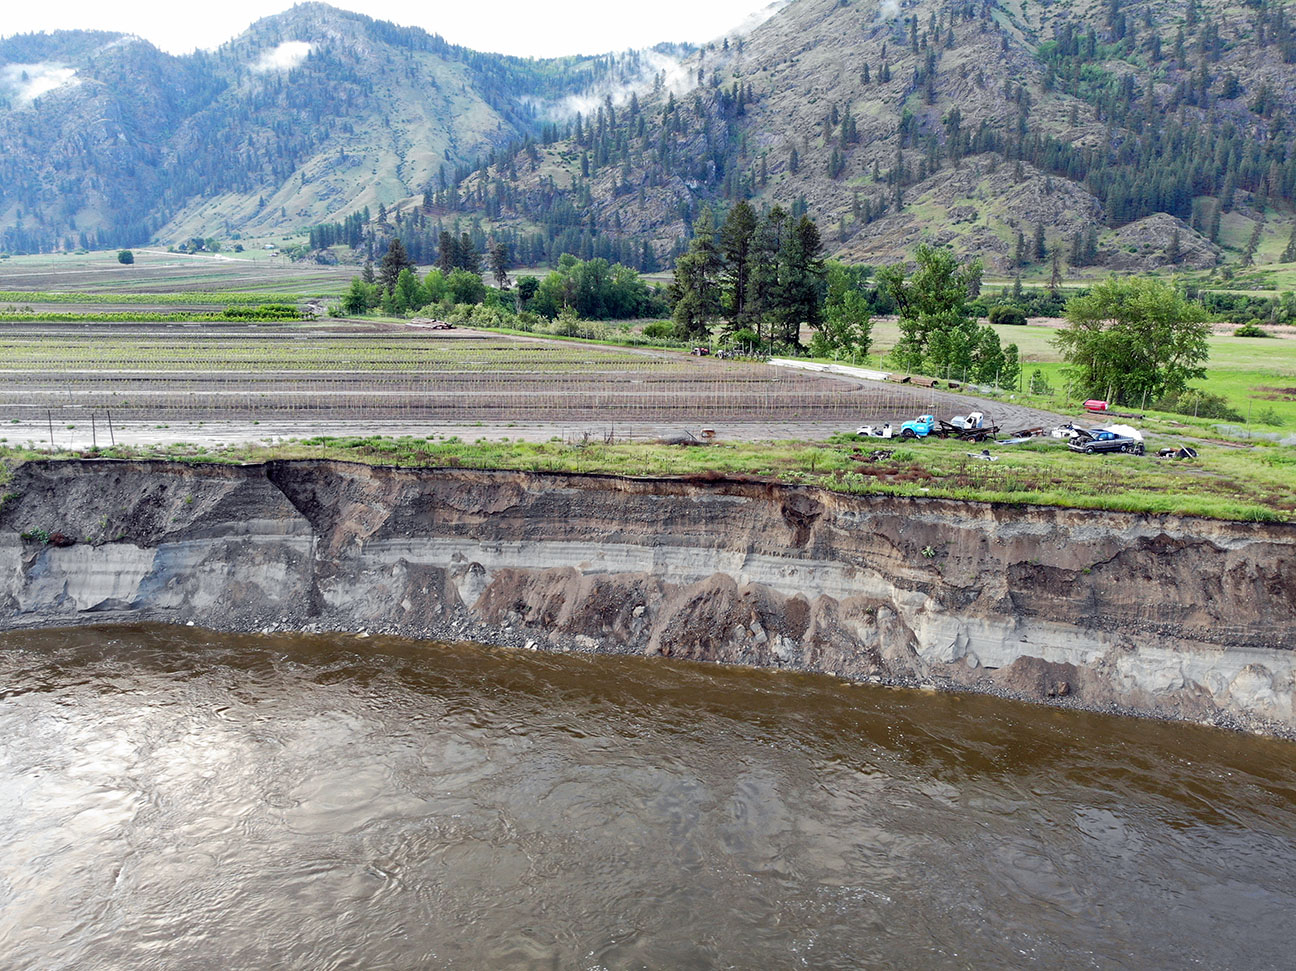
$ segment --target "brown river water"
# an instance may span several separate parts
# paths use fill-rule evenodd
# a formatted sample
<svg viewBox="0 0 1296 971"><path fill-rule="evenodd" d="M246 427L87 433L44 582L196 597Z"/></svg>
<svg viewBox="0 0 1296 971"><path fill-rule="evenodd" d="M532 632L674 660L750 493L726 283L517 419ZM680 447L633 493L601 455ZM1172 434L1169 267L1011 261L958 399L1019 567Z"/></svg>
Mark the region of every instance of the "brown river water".
<svg viewBox="0 0 1296 971"><path fill-rule="evenodd" d="M1022 705L989 698L859 687L822 677L637 659L560 655L341 636L230 636L189 629L128 627L0 635L0 969L18 969L995 968L1292 968L1296 945L1296 744L1198 728Z"/></svg>

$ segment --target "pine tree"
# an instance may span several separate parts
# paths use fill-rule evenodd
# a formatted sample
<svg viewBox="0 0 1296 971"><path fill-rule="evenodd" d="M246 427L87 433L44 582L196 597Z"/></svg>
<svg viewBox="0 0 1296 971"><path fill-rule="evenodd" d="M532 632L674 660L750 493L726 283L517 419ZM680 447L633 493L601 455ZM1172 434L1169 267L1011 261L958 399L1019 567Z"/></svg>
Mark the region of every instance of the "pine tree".
<svg viewBox="0 0 1296 971"><path fill-rule="evenodd" d="M715 242L710 211L704 209L694 224L695 234L688 251L677 259L671 291L675 301L673 318L684 334L693 339L707 337L711 324L722 311L720 276L725 264Z"/></svg>
<svg viewBox="0 0 1296 971"><path fill-rule="evenodd" d="M389 244L388 248L382 259L379 274L381 286L389 293L394 293L401 270L414 267L413 261L409 259L405 249L399 237L394 237Z"/></svg>
<svg viewBox="0 0 1296 971"><path fill-rule="evenodd" d="M446 276L459 266L458 245L454 236L449 232L443 230L439 235L437 266Z"/></svg>
<svg viewBox="0 0 1296 971"><path fill-rule="evenodd" d="M495 241L489 248L489 267L495 279L497 287L502 290L508 288L509 249L506 243Z"/></svg>
<svg viewBox="0 0 1296 971"><path fill-rule="evenodd" d="M466 232L462 232L459 239L457 249L457 264L458 268L477 274L481 274L481 255L473 242L471 235Z"/></svg>
<svg viewBox="0 0 1296 971"><path fill-rule="evenodd" d="M782 340L790 346L800 346L799 326L804 323L817 331L822 325L822 309L825 266L822 254L822 240L818 226L807 216L803 215L794 222L789 221L779 258L777 317L782 324Z"/></svg>
<svg viewBox="0 0 1296 971"><path fill-rule="evenodd" d="M724 279L725 285L724 308L733 329L740 329L745 326L752 315L750 296L752 268L752 252L758 223L755 213L747 202L741 201L731 208L721 232L720 249L725 264Z"/></svg>

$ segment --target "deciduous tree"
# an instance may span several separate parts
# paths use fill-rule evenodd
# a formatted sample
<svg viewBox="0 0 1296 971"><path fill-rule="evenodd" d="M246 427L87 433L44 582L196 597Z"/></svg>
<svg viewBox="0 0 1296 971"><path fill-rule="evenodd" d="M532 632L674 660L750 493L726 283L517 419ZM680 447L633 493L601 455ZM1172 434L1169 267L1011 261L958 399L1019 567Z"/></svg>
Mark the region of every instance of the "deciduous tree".
<svg viewBox="0 0 1296 971"><path fill-rule="evenodd" d="M891 354L899 367L912 371L925 369L936 374L959 374L970 366L978 340L978 323L968 309L970 291L980 280L982 268L979 259L962 267L951 250L920 244L915 252L916 270L909 276L903 263L879 269L877 276L880 290L895 303L902 335Z"/></svg>
<svg viewBox="0 0 1296 971"><path fill-rule="evenodd" d="M1068 300L1065 312L1068 325L1053 338L1069 367L1068 374L1074 390L1118 403L1138 404L1186 389L1188 381L1204 377L1209 351L1207 341L1209 330L1203 306L1191 302L1165 283L1141 277L1112 278L1095 285L1089 294Z"/></svg>

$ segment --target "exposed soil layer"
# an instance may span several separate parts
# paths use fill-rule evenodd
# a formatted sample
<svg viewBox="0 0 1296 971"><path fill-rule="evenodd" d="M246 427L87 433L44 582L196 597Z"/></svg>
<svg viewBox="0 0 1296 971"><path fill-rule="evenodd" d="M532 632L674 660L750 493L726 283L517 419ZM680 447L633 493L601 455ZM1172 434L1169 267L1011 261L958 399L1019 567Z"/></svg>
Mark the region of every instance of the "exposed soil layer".
<svg viewBox="0 0 1296 971"><path fill-rule="evenodd" d="M1296 731L1292 705L1296 654L1296 527L892 497L859 497L760 481L700 481L459 470L408 470L319 460L238 466L96 461L27 463L16 470L0 515L0 629L143 618L238 630L331 629L471 640L544 649L631 653L827 672L848 678L973 688L1058 704L1123 710L1289 734Z"/></svg>

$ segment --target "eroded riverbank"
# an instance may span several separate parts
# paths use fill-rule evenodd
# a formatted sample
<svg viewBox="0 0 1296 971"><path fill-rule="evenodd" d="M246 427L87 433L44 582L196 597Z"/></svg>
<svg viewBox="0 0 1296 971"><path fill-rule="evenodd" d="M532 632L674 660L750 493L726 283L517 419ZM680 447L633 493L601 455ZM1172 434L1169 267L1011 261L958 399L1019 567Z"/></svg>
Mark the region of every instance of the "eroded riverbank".
<svg viewBox="0 0 1296 971"><path fill-rule="evenodd" d="M1281 733L1293 732L1293 660L1296 656L1296 527L891 497L852 497L810 488L749 481L694 481L512 472L393 469L320 460L243 466L94 461L27 463L17 470L0 515L0 626L13 628L135 618L234 630L349 630L459 639L593 653L631 653L832 673L850 679L941 685Z"/></svg>

